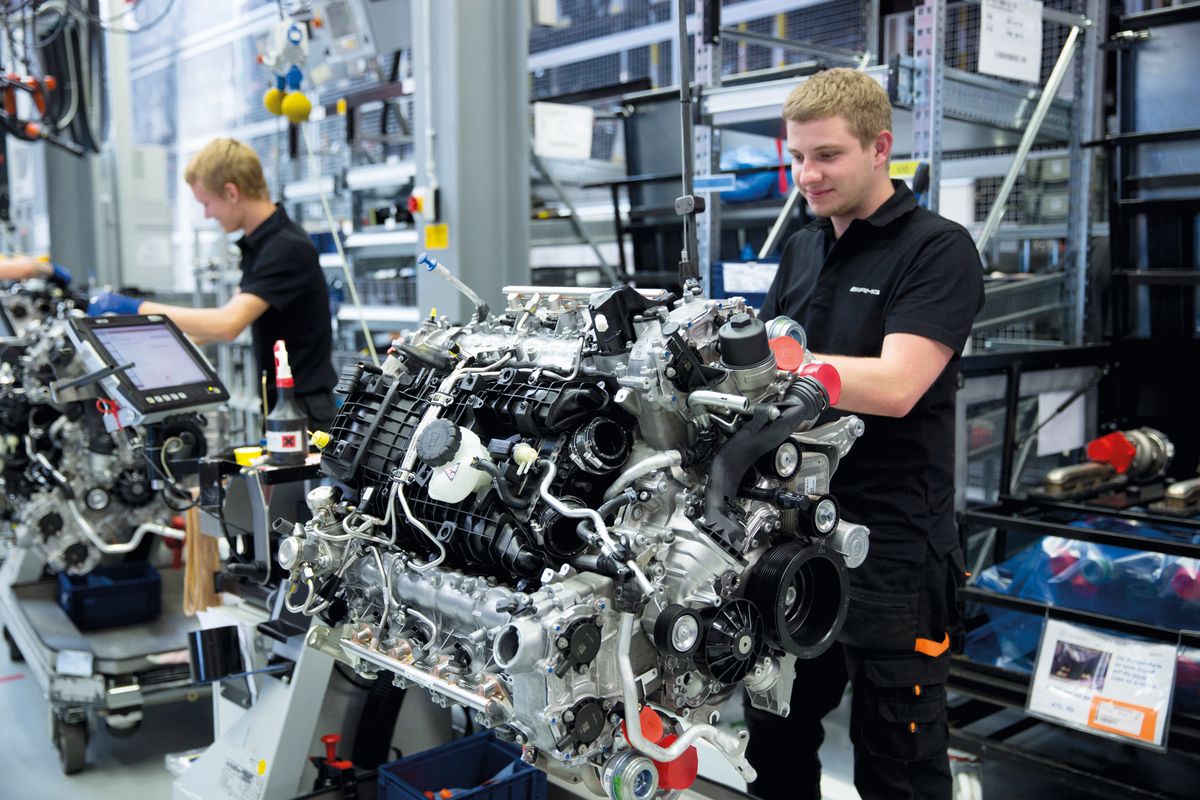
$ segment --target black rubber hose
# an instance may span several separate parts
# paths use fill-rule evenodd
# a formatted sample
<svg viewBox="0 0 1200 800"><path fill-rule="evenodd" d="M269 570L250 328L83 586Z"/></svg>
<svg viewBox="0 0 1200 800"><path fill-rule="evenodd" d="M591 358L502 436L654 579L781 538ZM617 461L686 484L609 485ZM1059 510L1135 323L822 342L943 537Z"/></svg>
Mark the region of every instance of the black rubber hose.
<svg viewBox="0 0 1200 800"><path fill-rule="evenodd" d="M569 563L578 570L598 573L612 577L616 577L620 575L621 564L607 555L601 554L599 555L581 555L570 559Z"/></svg>
<svg viewBox="0 0 1200 800"><path fill-rule="evenodd" d="M493 463L476 457L472 462L472 467L491 476L493 485L501 501L511 508L518 510L526 510L531 505L530 500L513 495L499 468Z"/></svg>
<svg viewBox="0 0 1200 800"><path fill-rule="evenodd" d="M710 458L714 451L717 440L715 429L709 429L702 432L694 446L681 449L682 460L680 465L685 468L689 468Z"/></svg>
<svg viewBox="0 0 1200 800"><path fill-rule="evenodd" d="M769 409L759 406L755 408L752 416L717 452L710 469L710 479L705 495L705 507L701 525L710 532L719 536L730 545L740 547L745 529L730 517L729 512L737 498L742 479L757 460L778 446L802 425L818 418L828 407L828 394L819 382L809 377L800 377L788 391L785 403L780 406L782 411L777 418L771 419Z"/></svg>
<svg viewBox="0 0 1200 800"><path fill-rule="evenodd" d="M620 494L602 504L597 511L602 519L606 519L608 515L636 499L636 493L631 489L627 489ZM577 527L578 534L585 542L590 543L596 532L589 519L582 519Z"/></svg>
<svg viewBox="0 0 1200 800"><path fill-rule="evenodd" d="M390 760L390 748L401 706L406 690L398 687L385 677L380 677L374 681L364 705L355 734L351 760L358 768L373 769Z"/></svg>
<svg viewBox="0 0 1200 800"><path fill-rule="evenodd" d="M813 378L806 376L796 380L788 389L781 406L786 408L799 406L805 408L814 420L828 407L828 392L820 382Z"/></svg>

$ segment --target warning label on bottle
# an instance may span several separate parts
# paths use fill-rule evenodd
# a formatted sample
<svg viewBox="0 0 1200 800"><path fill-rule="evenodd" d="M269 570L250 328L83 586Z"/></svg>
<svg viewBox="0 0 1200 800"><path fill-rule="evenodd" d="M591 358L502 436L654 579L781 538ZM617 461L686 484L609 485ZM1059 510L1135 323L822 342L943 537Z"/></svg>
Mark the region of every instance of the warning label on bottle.
<svg viewBox="0 0 1200 800"><path fill-rule="evenodd" d="M297 452L303 450L306 444L302 431L267 431L267 450L275 452Z"/></svg>

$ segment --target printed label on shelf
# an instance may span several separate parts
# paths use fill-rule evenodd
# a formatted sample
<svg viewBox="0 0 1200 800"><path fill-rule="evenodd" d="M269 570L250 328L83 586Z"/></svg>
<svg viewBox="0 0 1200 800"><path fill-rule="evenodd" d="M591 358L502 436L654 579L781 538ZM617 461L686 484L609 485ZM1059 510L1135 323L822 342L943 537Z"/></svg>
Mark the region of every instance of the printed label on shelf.
<svg viewBox="0 0 1200 800"><path fill-rule="evenodd" d="M773 263L743 262L724 262L722 266L722 277L725 296L731 296L743 293L756 293L765 294L769 289L778 269L779 264Z"/></svg>
<svg viewBox="0 0 1200 800"><path fill-rule="evenodd" d="M1152 741L1157 715L1153 709L1137 706L1106 698L1097 697L1093 699L1091 713L1088 724L1092 727L1148 741Z"/></svg>
<svg viewBox="0 0 1200 800"><path fill-rule="evenodd" d="M1051 619L1046 622L1026 708L1031 715L1092 733L1161 750L1165 749L1166 721L1173 693L1177 646L1118 637Z"/></svg>
<svg viewBox="0 0 1200 800"><path fill-rule="evenodd" d="M893 161L889 163L889 177L895 179L910 181L916 174L917 168L921 162L916 160L909 160L905 161Z"/></svg>
<svg viewBox="0 0 1200 800"><path fill-rule="evenodd" d="M244 765L233 758L227 758L223 766L218 780L225 797L240 800L258 800L261 796L265 784L261 774L257 774L257 766L254 759L248 759Z"/></svg>
<svg viewBox="0 0 1200 800"><path fill-rule="evenodd" d="M978 72L1037 84L1041 83L1043 24L1042 15L1043 3L1038 0L982 0Z"/></svg>
<svg viewBox="0 0 1200 800"><path fill-rule="evenodd" d="M1086 443L1086 404L1084 395L1077 397L1066 409L1061 406L1073 395L1070 390L1043 392L1038 395L1038 411L1037 453L1039 457L1071 451L1082 448Z"/></svg>
<svg viewBox="0 0 1200 800"><path fill-rule="evenodd" d="M693 183L694 191L698 193L706 193L732 191L736 189L736 175L732 173L714 173L705 175L695 175Z"/></svg>
<svg viewBox="0 0 1200 800"><path fill-rule="evenodd" d="M595 112L590 106L541 102L534 102L534 150L538 157L582 161L591 159Z"/></svg>

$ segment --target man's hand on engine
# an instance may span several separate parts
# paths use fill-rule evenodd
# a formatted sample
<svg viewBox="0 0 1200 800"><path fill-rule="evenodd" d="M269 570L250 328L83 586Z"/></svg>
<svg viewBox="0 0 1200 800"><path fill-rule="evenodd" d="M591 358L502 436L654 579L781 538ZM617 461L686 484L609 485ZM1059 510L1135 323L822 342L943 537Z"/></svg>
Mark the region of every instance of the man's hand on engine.
<svg viewBox="0 0 1200 800"><path fill-rule="evenodd" d="M90 299L87 311L88 315L94 317L106 314L127 315L137 314L143 300L107 291L102 291Z"/></svg>

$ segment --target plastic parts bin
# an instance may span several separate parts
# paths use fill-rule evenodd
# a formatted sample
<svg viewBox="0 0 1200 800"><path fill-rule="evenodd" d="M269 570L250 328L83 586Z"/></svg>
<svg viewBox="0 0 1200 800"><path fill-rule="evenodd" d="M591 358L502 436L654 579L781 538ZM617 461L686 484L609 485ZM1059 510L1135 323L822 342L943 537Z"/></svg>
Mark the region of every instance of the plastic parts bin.
<svg viewBox="0 0 1200 800"><path fill-rule="evenodd" d="M436 800L443 789L461 789L450 796L455 800L545 800L547 792L546 773L520 761L520 747L500 742L490 731L468 737L380 766L378 772L378 800L427 800L429 791ZM495 779L503 770L505 775Z"/></svg>
<svg viewBox="0 0 1200 800"><path fill-rule="evenodd" d="M98 567L86 575L72 576L60 571L58 575L58 604L81 631L151 621L160 615L162 600L162 585L159 573L151 564L142 562Z"/></svg>

